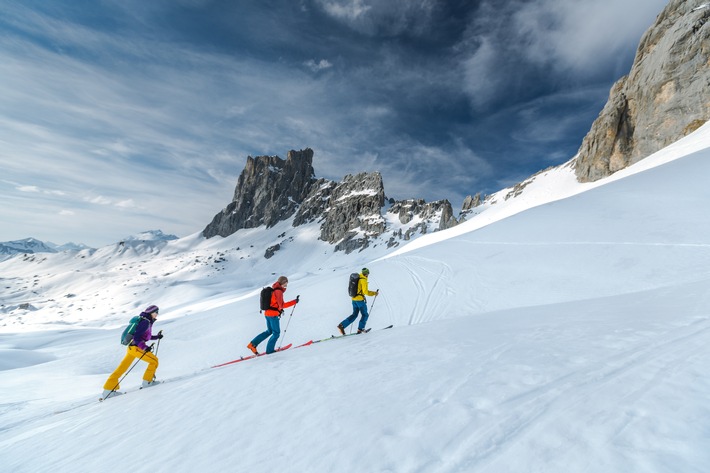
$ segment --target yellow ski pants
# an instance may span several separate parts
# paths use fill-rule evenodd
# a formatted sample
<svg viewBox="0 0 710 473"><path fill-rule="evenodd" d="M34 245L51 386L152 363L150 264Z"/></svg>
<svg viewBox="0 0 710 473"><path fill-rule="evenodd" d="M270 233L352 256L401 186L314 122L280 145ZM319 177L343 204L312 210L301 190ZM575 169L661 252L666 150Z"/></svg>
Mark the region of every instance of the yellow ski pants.
<svg viewBox="0 0 710 473"><path fill-rule="evenodd" d="M142 379L148 382L153 381L154 376L159 364L157 356L150 352L146 352L135 346L129 346L125 356L116 369L109 377L103 387L106 390L117 390L120 388L119 384L119 380L124 373L129 369L134 359L142 358L142 361L147 361L148 365Z"/></svg>

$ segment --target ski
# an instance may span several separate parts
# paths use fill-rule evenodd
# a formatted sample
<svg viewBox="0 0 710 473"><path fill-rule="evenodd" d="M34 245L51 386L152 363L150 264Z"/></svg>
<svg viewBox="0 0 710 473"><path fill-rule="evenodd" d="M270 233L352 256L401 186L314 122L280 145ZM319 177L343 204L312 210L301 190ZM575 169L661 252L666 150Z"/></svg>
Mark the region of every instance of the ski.
<svg viewBox="0 0 710 473"><path fill-rule="evenodd" d="M313 341L313 343L318 343L326 341L338 339L347 337L352 336L364 334L362 333L354 332L356 333L352 333L343 335L332 335L329 337L321 340ZM387 326L377 330L378 331L384 330L388 329L393 328L393 325L388 325L390 326ZM368 333L373 329L369 328L364 331L364 333Z"/></svg>
<svg viewBox="0 0 710 473"><path fill-rule="evenodd" d="M110 398L118 397L118 396L126 394L126 392L114 391L108 394L105 398L101 397L99 398L99 402L102 402Z"/></svg>
<svg viewBox="0 0 710 473"><path fill-rule="evenodd" d="M220 364L212 366L211 368L216 368L248 360L267 355L267 353L261 353L257 355L252 355L244 357L240 357L239 359L234 360ZM292 347L292 343L277 349L272 353L275 353L286 350Z"/></svg>
<svg viewBox="0 0 710 473"><path fill-rule="evenodd" d="M161 378L158 383L152 386L145 386L147 387L140 386L136 388L129 388L122 391L115 391L109 394L106 398L100 397L98 401L102 402L110 398L111 399L120 395L124 395L130 393L140 391L151 387L173 382L187 379L204 374L208 372L209 368L204 368L198 371L168 378Z"/></svg>

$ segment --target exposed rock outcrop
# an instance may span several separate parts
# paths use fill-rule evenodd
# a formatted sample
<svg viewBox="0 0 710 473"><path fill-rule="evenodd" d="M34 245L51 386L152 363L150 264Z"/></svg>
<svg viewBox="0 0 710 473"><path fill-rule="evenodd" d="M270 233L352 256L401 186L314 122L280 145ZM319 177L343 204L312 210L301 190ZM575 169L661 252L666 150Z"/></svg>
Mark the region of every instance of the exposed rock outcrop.
<svg viewBox="0 0 710 473"><path fill-rule="evenodd" d="M270 227L294 214L316 182L312 165L313 151L308 148L300 151L289 150L286 160L273 156L248 157L246 165L239 177L232 202L214 217L213 221L203 230L203 235L208 238L218 235L225 237L240 229L257 227L263 225Z"/></svg>
<svg viewBox="0 0 710 473"><path fill-rule="evenodd" d="M439 224L436 230L444 230L453 227L458 223L456 219L453 215L453 210L449 201L445 199L428 203L421 199L411 199L407 200L399 201L394 202L388 213L396 214L401 224L409 224L415 217L425 222L439 219Z"/></svg>
<svg viewBox="0 0 710 473"><path fill-rule="evenodd" d="M462 207L462 212L468 211L473 209L483 204L483 200L480 193L478 193L474 196L468 195L464 200Z"/></svg>
<svg viewBox="0 0 710 473"><path fill-rule="evenodd" d="M379 210L384 206L385 194L381 175L377 172L345 176L342 182L333 188L328 201L328 206L325 210L323 222L321 226L321 239L335 245L335 250L342 250L348 253L357 249L367 248L369 238L378 236L385 231L385 222Z"/></svg>
<svg viewBox="0 0 710 473"><path fill-rule="evenodd" d="M607 176L644 158L694 131L710 118L710 4L701 0L671 0L652 26L642 38L631 71L613 86L607 103L582 143L576 163L576 176L581 182L594 181Z"/></svg>

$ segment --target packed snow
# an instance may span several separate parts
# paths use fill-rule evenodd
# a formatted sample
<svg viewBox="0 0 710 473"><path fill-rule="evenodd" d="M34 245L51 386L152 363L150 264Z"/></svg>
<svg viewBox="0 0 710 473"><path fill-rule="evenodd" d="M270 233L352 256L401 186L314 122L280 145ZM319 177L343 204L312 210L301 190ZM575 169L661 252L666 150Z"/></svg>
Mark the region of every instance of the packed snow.
<svg viewBox="0 0 710 473"><path fill-rule="evenodd" d="M382 244L348 256L317 240L316 226L292 227L285 221L271 229L248 229L226 238L203 239L197 234L174 241L129 241L100 249L54 254L17 256L0 263L3 307L0 318L0 472L127 470L131 471L370 472L705 472L710 470L710 227L706 212L710 194L710 124L676 144L607 179L593 184L576 184L569 165L538 174L519 197L499 200L453 229L426 235L395 251ZM98 403L103 384L126 352L118 338L127 321L151 303L162 307L153 331L163 330L159 351L158 386L138 391L145 364L141 362L122 382L124 395ZM247 343L266 326L258 310L258 291L284 273L290 279L286 300L300 296L301 302L283 315L281 344L326 341L218 368L211 366L248 355ZM369 300L371 333L330 340L337 324L352 311L346 291L349 272L370 268L370 287L381 295ZM286 241L272 258L264 259L264 249L281 237Z"/></svg>

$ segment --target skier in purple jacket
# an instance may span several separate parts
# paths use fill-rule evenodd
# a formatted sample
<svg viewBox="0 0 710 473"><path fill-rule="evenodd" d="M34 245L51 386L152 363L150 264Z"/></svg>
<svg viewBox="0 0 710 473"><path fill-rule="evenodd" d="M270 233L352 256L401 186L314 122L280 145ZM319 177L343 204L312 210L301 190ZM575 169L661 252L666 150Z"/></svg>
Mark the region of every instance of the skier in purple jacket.
<svg viewBox="0 0 710 473"><path fill-rule="evenodd" d="M152 335L152 326L158 316L159 308L154 305L149 305L140 315L140 320L133 334L133 340L128 347L124 358L116 369L109 377L104 385L103 399L120 388L119 380L124 373L128 370L134 359L140 359L147 362L148 366L143 376L143 380L142 387L147 387L159 384L159 381L155 380L155 375L158 365L158 359L156 355L151 352L153 346L147 346L146 342L152 340L161 339L164 337L160 331L157 336Z"/></svg>

